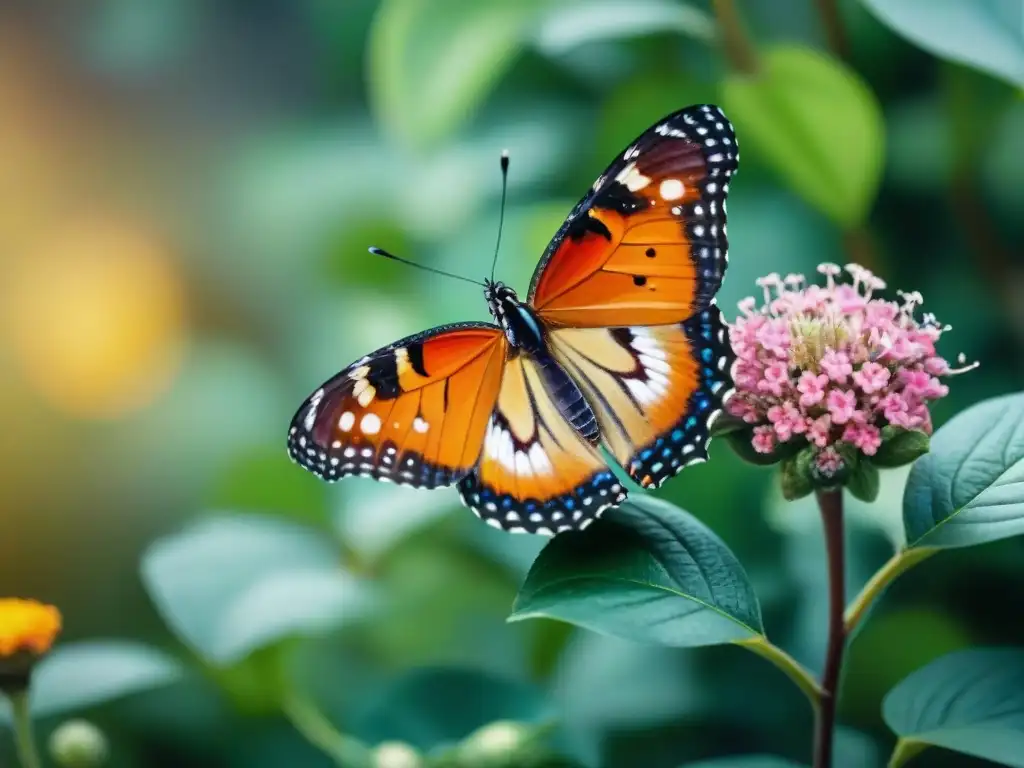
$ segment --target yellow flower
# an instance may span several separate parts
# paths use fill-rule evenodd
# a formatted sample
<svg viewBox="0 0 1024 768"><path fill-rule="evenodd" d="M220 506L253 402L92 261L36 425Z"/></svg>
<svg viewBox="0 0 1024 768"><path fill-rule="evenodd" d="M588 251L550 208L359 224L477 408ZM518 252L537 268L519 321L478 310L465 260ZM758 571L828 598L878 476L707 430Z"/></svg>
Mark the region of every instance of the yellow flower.
<svg viewBox="0 0 1024 768"><path fill-rule="evenodd" d="M0 658L12 656L22 651L38 656L47 653L61 629L62 621L60 613L55 607L32 600L13 598L0 598Z"/></svg>

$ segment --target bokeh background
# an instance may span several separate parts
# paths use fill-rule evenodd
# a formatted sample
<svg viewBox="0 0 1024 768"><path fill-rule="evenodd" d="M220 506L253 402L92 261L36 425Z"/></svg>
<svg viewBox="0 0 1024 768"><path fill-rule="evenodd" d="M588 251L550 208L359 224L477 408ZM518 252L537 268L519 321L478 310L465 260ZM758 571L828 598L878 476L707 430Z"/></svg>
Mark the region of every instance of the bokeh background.
<svg viewBox="0 0 1024 768"><path fill-rule="evenodd" d="M296 406L324 379L366 351L431 325L487 317L480 290L368 256L369 244L476 278L489 270L500 201L499 151L512 157L499 277L524 291L538 256L573 203L628 140L666 113L689 103L716 100L728 64L714 41L714 17L708 2L436 2L425 12L421 0L100 0L21 4L0 7L0 594L36 596L61 606L68 639L119 638L143 641L186 664L188 674L169 688L86 711L111 733L114 764L125 766L330 766L281 716L282 690L300 689L338 727L371 741L394 732L368 723L367 709L401 710L414 742L424 709L473 725L482 701L430 692L422 702L379 701L409 673L443 665L506 681L508 700L533 687L562 719L561 748L584 766L663 768L718 754L766 751L806 760L811 716L802 698L775 669L737 648L685 651L645 648L547 622L504 623L518 585L543 541L493 532L460 508L454 491L420 493L355 479L329 488L287 462L283 437ZM840 3L848 63L875 96L884 126L882 182L864 223L837 223L748 144L730 199L731 266L719 301L730 317L762 273L812 272L818 262L859 260L897 287L922 291L926 308L953 326L943 353L982 361L934 411L937 424L979 399L1021 388L1024 361L1024 102L1018 85L923 52L854 1ZM1018 606L1024 595L1024 549L1013 540L935 557L894 585L852 648L841 712L843 766L880 766L892 743L879 714L879 698L909 671L956 647L1024 641ZM819 669L824 647L824 565L814 508L781 500L772 471L743 464L718 443L709 463L689 470L660 493L708 522L738 554L757 584L770 634L800 660ZM739 8L759 50L782 44L830 50L815 3L805 0L746 0ZM851 589L889 556L905 472L889 471L878 503L851 513ZM970 763L933 754L928 765ZM0 758L11 747L0 730Z"/></svg>

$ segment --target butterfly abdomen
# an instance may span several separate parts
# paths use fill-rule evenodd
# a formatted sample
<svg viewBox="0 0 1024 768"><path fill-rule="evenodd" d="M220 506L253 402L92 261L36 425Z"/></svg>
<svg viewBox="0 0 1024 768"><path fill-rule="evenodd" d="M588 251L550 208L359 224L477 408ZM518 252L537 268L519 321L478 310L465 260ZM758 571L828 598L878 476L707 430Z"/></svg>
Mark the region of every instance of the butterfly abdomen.
<svg viewBox="0 0 1024 768"><path fill-rule="evenodd" d="M597 443L600 435L596 415L577 384L555 360L545 351L539 351L533 355L542 373L543 378L560 413L581 436L592 443Z"/></svg>

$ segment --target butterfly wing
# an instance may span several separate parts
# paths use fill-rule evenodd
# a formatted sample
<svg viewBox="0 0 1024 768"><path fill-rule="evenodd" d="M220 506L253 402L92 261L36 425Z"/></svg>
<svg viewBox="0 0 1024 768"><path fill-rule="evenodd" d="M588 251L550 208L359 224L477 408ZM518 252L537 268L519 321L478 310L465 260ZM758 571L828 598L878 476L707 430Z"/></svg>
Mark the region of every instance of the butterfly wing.
<svg viewBox="0 0 1024 768"><path fill-rule="evenodd" d="M578 383L595 412L605 446L630 475L644 487L657 487L690 463L706 460L710 428L731 388L730 368L734 359L718 307L713 304L690 319L676 324L603 328L553 328L548 335L552 355Z"/></svg>
<svg viewBox="0 0 1024 768"><path fill-rule="evenodd" d="M475 467L499 390L507 347L504 334L496 326L480 323L464 323L437 328L402 340L357 361L318 388L299 408L289 427L288 451L294 461L329 482L354 473L412 486L431 488L455 483Z"/></svg>
<svg viewBox="0 0 1024 768"><path fill-rule="evenodd" d="M612 327L623 325L666 325L679 323L706 308L721 284L727 261L726 202L730 178L736 170L739 156L733 127L718 107L700 104L672 114L638 137L594 184L589 194L575 207L547 249L531 283L529 301L543 320L553 326Z"/></svg>
<svg viewBox="0 0 1024 768"><path fill-rule="evenodd" d="M563 388L558 386L559 376L566 376L550 358L541 360L516 350L506 363L498 398L488 423L482 451L477 468L458 484L462 501L491 526L515 532L526 532L550 535L563 531L584 528L606 509L624 500L626 494L595 446L583 438L563 416L556 401Z"/></svg>

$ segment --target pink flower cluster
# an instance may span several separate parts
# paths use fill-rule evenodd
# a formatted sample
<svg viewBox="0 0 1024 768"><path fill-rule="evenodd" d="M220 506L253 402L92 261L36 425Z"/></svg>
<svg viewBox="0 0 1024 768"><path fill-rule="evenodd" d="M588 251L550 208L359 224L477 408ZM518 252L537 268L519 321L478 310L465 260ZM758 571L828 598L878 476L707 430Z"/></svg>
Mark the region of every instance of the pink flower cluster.
<svg viewBox="0 0 1024 768"><path fill-rule="evenodd" d="M734 371L736 392L726 405L728 412L753 426L753 447L760 453L771 453L779 444L802 438L821 449L843 442L872 457L882 443L881 428L886 425L931 432L928 403L947 395L948 389L939 379L975 366L955 371L936 351L935 344L946 329L927 313L919 322L914 312L922 302L921 294L899 292L900 303L872 297L875 291L886 288L884 282L860 265L846 265L852 283L836 281L843 271L835 264L822 264L817 270L826 277L826 285L805 285L804 276L771 274L757 281L764 291L764 304L759 307L752 296L738 304L742 314L730 328L730 342L738 358Z"/></svg>

